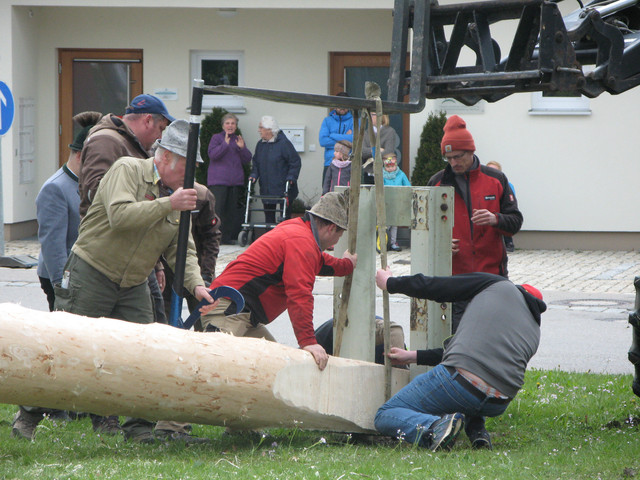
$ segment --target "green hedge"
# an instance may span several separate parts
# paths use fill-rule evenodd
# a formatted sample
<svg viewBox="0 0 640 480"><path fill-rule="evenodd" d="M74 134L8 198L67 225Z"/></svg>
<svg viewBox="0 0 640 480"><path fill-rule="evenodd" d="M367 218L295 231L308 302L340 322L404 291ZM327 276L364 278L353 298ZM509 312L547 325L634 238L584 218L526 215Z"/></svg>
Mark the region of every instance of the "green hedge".
<svg viewBox="0 0 640 480"><path fill-rule="evenodd" d="M415 160L415 165L411 177L411 184L414 186L426 186L429 179L436 173L445 167L442 157L440 145L443 134L443 128L447 120L445 112L440 111L430 113L421 133L420 144Z"/></svg>

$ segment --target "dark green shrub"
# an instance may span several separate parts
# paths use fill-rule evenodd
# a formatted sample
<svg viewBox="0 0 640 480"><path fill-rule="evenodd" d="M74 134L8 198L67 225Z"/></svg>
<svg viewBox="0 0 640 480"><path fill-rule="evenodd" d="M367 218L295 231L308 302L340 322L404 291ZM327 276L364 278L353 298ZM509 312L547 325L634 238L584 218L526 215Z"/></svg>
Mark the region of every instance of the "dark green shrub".
<svg viewBox="0 0 640 480"><path fill-rule="evenodd" d="M415 160L415 165L411 177L411 184L414 186L425 186L430 178L436 173L445 167L442 157L440 144L443 136L443 128L447 120L445 112L440 111L430 113L421 133L420 143Z"/></svg>

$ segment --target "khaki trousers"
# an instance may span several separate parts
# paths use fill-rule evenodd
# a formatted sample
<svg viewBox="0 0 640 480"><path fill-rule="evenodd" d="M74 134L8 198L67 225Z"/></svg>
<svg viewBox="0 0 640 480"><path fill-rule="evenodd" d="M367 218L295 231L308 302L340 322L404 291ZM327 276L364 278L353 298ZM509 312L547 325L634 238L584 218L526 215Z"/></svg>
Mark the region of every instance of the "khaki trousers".
<svg viewBox="0 0 640 480"><path fill-rule="evenodd" d="M225 298L221 298L218 306L206 315L201 317L202 327L206 330L209 325L216 327L221 331L239 337L263 338L269 341L276 341L265 326L261 324L254 326L251 324L249 312L242 312L238 314L225 315L225 312L232 302Z"/></svg>

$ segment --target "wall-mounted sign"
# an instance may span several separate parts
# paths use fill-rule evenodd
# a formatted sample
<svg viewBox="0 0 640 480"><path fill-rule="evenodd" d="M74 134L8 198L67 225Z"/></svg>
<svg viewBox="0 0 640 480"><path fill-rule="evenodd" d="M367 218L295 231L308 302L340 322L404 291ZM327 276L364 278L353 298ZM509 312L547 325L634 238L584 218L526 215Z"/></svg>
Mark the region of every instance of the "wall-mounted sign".
<svg viewBox="0 0 640 480"><path fill-rule="evenodd" d="M168 100L174 101L178 100L178 90L169 88L164 88L160 89L156 89L153 94L164 101L170 101Z"/></svg>
<svg viewBox="0 0 640 480"><path fill-rule="evenodd" d="M1 136L7 133L13 122L15 111L14 99L10 89L5 83L0 81L0 136Z"/></svg>

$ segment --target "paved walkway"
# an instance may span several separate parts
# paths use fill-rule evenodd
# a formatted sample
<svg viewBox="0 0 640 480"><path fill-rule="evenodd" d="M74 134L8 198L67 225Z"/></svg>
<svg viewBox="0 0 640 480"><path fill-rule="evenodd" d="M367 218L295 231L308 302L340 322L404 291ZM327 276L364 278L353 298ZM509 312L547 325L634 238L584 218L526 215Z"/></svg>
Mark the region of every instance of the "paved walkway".
<svg viewBox="0 0 640 480"><path fill-rule="evenodd" d="M509 277L515 283L529 283L542 290L566 291L592 293L608 293L635 294L633 279L635 275L640 275L640 252L549 250L517 250L509 255ZM390 253L388 262L395 274L409 274L410 250L397 253Z"/></svg>
<svg viewBox="0 0 640 480"><path fill-rule="evenodd" d="M530 363L530 367L571 371L610 373L632 373L633 368L627 359L627 351L631 342L631 329L627 321L629 311L633 309L635 292L633 286L634 275L640 275L640 252L518 250L509 256L510 279L516 283L531 283L542 290L548 307L542 321L542 338L539 350ZM18 269L0 268L0 302L14 302L39 310L47 310L46 300L41 291L35 269ZM314 289L314 322L316 327L333 315L333 278L323 277L317 279ZM286 312L268 326L271 332L279 342L292 346L297 344ZM402 295L391 295L391 317L409 331L409 298ZM39 245L35 239L5 242L5 256L29 255L38 257ZM410 273L410 249L399 252L390 252L388 262L396 276ZM218 273L245 249L235 246L222 246L218 261ZM381 292L377 290L377 311L382 312Z"/></svg>
<svg viewBox="0 0 640 480"><path fill-rule="evenodd" d="M635 294L632 281L636 275L640 275L640 252L551 250L517 250L509 255L509 277L515 283L529 283L543 290L592 293ZM37 257L40 246L35 238L25 240L10 241L5 243L5 256L30 255ZM401 252L389 252L389 259L388 263L396 275L408 274L410 270L410 249L406 249ZM223 245L219 256L217 271L220 272L228 263L236 258L244 249L240 247Z"/></svg>

